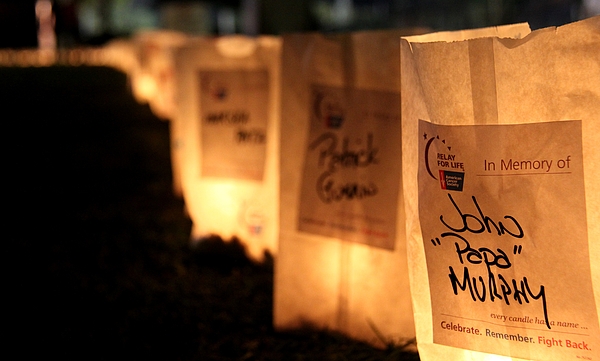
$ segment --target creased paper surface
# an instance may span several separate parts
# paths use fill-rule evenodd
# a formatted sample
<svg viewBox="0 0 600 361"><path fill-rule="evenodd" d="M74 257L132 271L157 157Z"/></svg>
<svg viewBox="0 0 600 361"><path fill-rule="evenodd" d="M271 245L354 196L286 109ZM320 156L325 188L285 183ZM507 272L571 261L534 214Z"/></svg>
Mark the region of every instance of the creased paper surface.
<svg viewBox="0 0 600 361"><path fill-rule="evenodd" d="M399 88L400 31L379 31L328 36L320 34L293 34L284 36L282 57L281 198L281 219L279 253L275 266L274 325L279 329L299 327L308 323L318 327L332 329L379 346L385 346L386 342L404 343L414 337L414 325L408 283L403 200L399 178L400 164ZM372 185L376 185L377 195L386 195L379 209L373 209ZM357 184L362 185L360 197L354 197ZM327 204L329 197L337 199Z"/></svg>
<svg viewBox="0 0 600 361"><path fill-rule="evenodd" d="M181 167L183 193L187 210L193 222L191 239L196 240L214 233L226 240L236 236L245 245L250 256L256 259L263 259L265 250L273 254L277 253L279 214L279 101L280 87L279 69L281 38L265 37L252 38L232 36L217 38L197 38L175 51L175 76L177 87L177 113L171 131L180 135L177 146Z"/></svg>
<svg viewBox="0 0 600 361"><path fill-rule="evenodd" d="M408 245L411 263L411 286L421 360L431 360L443 357L448 360L529 359L535 360L598 359L598 309L600 289L599 244L600 195L598 189L600 152L596 142L600 131L600 63L597 58L600 45L600 18L596 17L561 27L538 30L521 39L480 38L469 41L421 43L404 40L402 46L403 176L406 201ZM462 239L449 235L441 238L444 226L439 217L457 217L458 209L481 219L481 213L506 226L506 233L497 237L488 232L458 232L477 250L482 247L487 255L504 253L511 266L503 269L494 265L491 272L503 275L512 290L524 287L530 302L519 303L514 292L509 296L510 306L498 298L481 302L477 293L474 302L464 278L466 266L472 283L490 285L487 267L482 274L475 271L482 264L474 264L465 258L461 264L455 243L465 245ZM428 142L434 134L446 139L452 149L432 148L431 173L438 178L433 186L446 194L437 205L439 214L427 221L419 211L428 196L418 192L432 179L426 168L419 169ZM582 185L574 169L571 174L537 175L517 175L526 171L549 173L577 165L575 153L581 141ZM429 262L436 253L447 262L443 275ZM451 267L466 288L453 293ZM451 296L443 301L449 306L439 306L444 293L443 282L450 287ZM456 144L469 148L462 161L458 159ZM516 221L522 227L523 238L512 237L507 231L520 235ZM536 127L515 129L510 124L530 124ZM497 176L490 175L494 166L497 172L517 174ZM543 318L544 322L530 330L530 320L534 324ZM541 301L546 298L547 324ZM476 219L468 217L471 229L476 227ZM447 125L460 130L448 130L435 125ZM581 136L567 124L581 128ZM451 168L462 162L466 170ZM438 160L442 162L444 174L439 173ZM420 125L429 128L419 129L419 119L428 120ZM431 289L431 281L443 283ZM450 318L456 315L474 320ZM467 162L476 164L467 171ZM455 342L448 334L459 335ZM444 191L440 178L447 181ZM423 129L430 129L425 140ZM466 328L481 335L465 332ZM471 195L472 185L478 190ZM477 172L483 175L472 179Z"/></svg>

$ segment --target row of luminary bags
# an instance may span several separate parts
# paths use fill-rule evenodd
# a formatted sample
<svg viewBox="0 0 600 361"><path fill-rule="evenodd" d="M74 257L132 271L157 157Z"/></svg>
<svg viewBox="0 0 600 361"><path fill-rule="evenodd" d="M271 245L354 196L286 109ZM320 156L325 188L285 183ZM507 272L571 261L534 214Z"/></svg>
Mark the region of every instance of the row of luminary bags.
<svg viewBox="0 0 600 361"><path fill-rule="evenodd" d="M226 239L240 238L252 258L260 260L267 251L275 257L274 322L277 330L312 325L335 330L379 346L408 343L415 338L421 360L567 360L599 358L600 342L597 308L600 303L600 151L600 16L575 23L531 32L527 24L429 34L420 29L324 34L291 34L280 37L192 37L170 32L148 32L105 46L106 62L128 72L134 96L170 123L174 192L183 197L193 224L192 241L214 234Z"/></svg>
<svg viewBox="0 0 600 361"><path fill-rule="evenodd" d="M598 294L597 246L599 205L597 201L598 151L594 139L599 133L600 82L599 17L558 28L530 32L527 24L408 37L424 30L364 32L330 35L316 33L254 38L235 37L184 39L180 36L153 34L138 38L142 65L131 75L136 95L146 99L157 114L171 120L175 192L182 194L194 224L192 240L211 234L242 239L252 257L260 259L265 250L275 255L274 323L280 330L309 324L334 329L375 344L404 343L416 336L420 359L503 359L569 359L598 357ZM495 154L508 162L520 155L540 157L539 167L569 169L569 180L548 180L542 175L474 177L481 159L493 163ZM455 205L465 227L439 228L435 219L448 212L448 205ZM445 150L444 140L431 135L445 133L464 154ZM463 240L435 244L430 245L430 233ZM470 243L464 233L490 235ZM477 212L489 231L477 231ZM450 132L441 125L472 125ZM468 284L469 273L487 278ZM488 225L493 222L501 227L496 236ZM565 165L576 157L580 168ZM507 124L528 123L510 130ZM514 212L526 208L518 218Z"/></svg>

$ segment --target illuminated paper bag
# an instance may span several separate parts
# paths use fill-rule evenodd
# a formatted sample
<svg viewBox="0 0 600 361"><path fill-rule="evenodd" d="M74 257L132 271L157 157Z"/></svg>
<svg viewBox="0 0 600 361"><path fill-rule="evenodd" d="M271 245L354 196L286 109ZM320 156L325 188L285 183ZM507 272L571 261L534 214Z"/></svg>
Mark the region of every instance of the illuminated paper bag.
<svg viewBox="0 0 600 361"><path fill-rule="evenodd" d="M121 39L117 39L109 42L101 48L103 61L105 65L113 67L124 73L129 77L131 77L135 68L138 66L138 59L134 43L130 40Z"/></svg>
<svg viewBox="0 0 600 361"><path fill-rule="evenodd" d="M279 71L281 40L275 37L260 37L255 39L237 36L218 38L199 38L176 51L175 62L177 89L176 117L171 129L181 135L179 147L183 193L187 210L193 222L192 239L197 240L215 233L225 239L236 236L245 244L250 255L258 259L262 258L265 251L276 253L279 217L278 206L279 158L278 154L279 104Z"/></svg>
<svg viewBox="0 0 600 361"><path fill-rule="evenodd" d="M175 105L174 54L176 49L191 41L191 38L179 32L163 30L157 31L144 31L136 34L133 41L136 46L139 66L135 68L131 79L133 94L140 103L147 103L154 114L164 120L173 120L175 113ZM179 159L181 136L177 131L181 128L170 124L171 162L174 194L181 197L182 193L181 166Z"/></svg>
<svg viewBox="0 0 600 361"><path fill-rule="evenodd" d="M402 98L403 166L407 233L418 347L421 360L582 360L597 360L600 355L600 337L597 311L600 293L600 148L597 141L600 136L600 16L557 28L542 29L519 39L501 38L528 34L518 28L488 29L478 34L491 36L464 41L444 42L439 36L408 38L402 42Z"/></svg>
<svg viewBox="0 0 600 361"><path fill-rule="evenodd" d="M356 338L380 345L389 342L403 343L415 337L407 271L401 174L400 83L399 71L400 31L383 31L326 36L321 34L301 34L284 36L282 57L281 194L281 215L279 251L275 267L274 323L279 330L307 325L336 330Z"/></svg>
<svg viewBox="0 0 600 361"><path fill-rule="evenodd" d="M184 34L178 32L163 30L158 31L144 31L136 34L133 41L136 45L139 59L139 67L135 69L132 79L132 84L133 92L137 100L143 103L147 102L155 115L163 119L172 119L174 110L173 51L187 42L189 38Z"/></svg>

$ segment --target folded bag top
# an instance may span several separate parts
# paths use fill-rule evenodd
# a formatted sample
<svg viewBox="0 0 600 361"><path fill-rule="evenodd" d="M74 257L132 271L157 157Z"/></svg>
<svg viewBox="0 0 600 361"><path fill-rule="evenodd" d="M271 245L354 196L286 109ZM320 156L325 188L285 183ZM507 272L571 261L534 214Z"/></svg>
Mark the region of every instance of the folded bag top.
<svg viewBox="0 0 600 361"><path fill-rule="evenodd" d="M488 360L493 359L562 360L593 359L599 357L600 341L597 310L600 298L600 245L594 241L600 238L600 177L600 149L597 145L600 124L600 16L556 28L540 29L529 34L518 25L472 33L464 41L457 35L445 42L444 34L403 39L401 48L403 161L404 190L411 290L421 360Z"/></svg>

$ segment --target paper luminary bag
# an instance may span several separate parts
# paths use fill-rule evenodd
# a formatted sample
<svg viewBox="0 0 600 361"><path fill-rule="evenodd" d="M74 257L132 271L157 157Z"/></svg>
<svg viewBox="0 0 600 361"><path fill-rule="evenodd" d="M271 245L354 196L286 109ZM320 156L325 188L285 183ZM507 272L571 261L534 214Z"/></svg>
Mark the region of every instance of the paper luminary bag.
<svg viewBox="0 0 600 361"><path fill-rule="evenodd" d="M139 66L135 71L132 77L132 85L134 93L140 102L148 102L151 109L154 114L163 119L172 119L174 114L174 104L173 53L175 49L190 41L190 37L182 33L164 30L155 30L151 31L143 31L136 34L132 40L136 47L137 53L139 60Z"/></svg>
<svg viewBox="0 0 600 361"><path fill-rule="evenodd" d="M275 266L274 323L277 329L288 329L309 324L321 328L333 329L380 346L388 342L404 342L415 337L407 271L401 184L401 162L399 48L401 31L382 31L335 35L301 34L284 36L282 55L281 197L281 215L279 251Z"/></svg>
<svg viewBox="0 0 600 361"><path fill-rule="evenodd" d="M130 77L137 66L139 66L135 46L131 40L117 39L109 42L101 48L102 56L101 56L104 60L105 65L113 67L123 72Z"/></svg>
<svg viewBox="0 0 600 361"><path fill-rule="evenodd" d="M488 29L467 37L490 36L471 40L448 42L436 35L403 39L401 52L403 161L407 237L419 353L422 360L600 360L600 337L597 312L600 298L600 146L600 16L560 27L539 30L529 34L516 28Z"/></svg>
<svg viewBox="0 0 600 361"><path fill-rule="evenodd" d="M163 30L145 31L136 34L132 41L135 46L138 64L132 73L131 80L133 94L139 102L148 104L153 113L158 117L164 120L173 120L175 113L175 105L174 54L176 49L191 41L191 37L179 32ZM170 124L170 131L172 175L173 181L173 193L181 198L182 194L181 166L178 155L181 136L177 131L179 128Z"/></svg>
<svg viewBox="0 0 600 361"><path fill-rule="evenodd" d="M180 159L184 200L189 214L193 222L192 238L196 240L214 234L226 239L236 236L245 244L250 255L261 260L265 251L276 253L279 217L278 210L279 155L278 151L279 107L279 72L281 41L278 37L263 37L253 38L232 36L219 38L197 38L176 51L175 62L177 89L176 117L172 124L171 131L181 135L178 155Z"/></svg>

